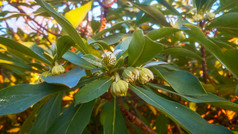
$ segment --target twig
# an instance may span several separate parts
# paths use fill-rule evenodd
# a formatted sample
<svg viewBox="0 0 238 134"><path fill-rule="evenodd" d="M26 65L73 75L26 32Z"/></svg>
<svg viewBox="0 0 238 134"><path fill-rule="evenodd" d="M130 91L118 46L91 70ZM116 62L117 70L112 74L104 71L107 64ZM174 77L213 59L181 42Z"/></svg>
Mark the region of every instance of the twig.
<svg viewBox="0 0 238 134"><path fill-rule="evenodd" d="M209 76L207 66L206 55L206 51L204 47L200 44L201 48L201 54L203 61L202 60L202 65L203 75L204 83L207 84L207 80L209 80L212 85L215 86L215 84ZM202 30L205 36L210 32L208 31L203 31L204 25L205 22L201 22L203 21L199 22L200 29Z"/></svg>
<svg viewBox="0 0 238 134"><path fill-rule="evenodd" d="M183 134L184 133L180 126L179 125L175 123L175 125L178 130L179 134Z"/></svg>
<svg viewBox="0 0 238 134"><path fill-rule="evenodd" d="M5 23L7 28L8 28L14 39L19 42L23 42L22 41L19 35L13 31L13 30L8 24L6 20L4 20Z"/></svg>
<svg viewBox="0 0 238 134"><path fill-rule="evenodd" d="M106 19L108 11L108 10L113 4L117 2L117 0L114 0L110 3L109 4L105 3L106 4L103 3L99 0L96 1L100 4L99 5L103 7L104 9L103 14L101 9L101 25L99 31L99 32L103 30L104 30L104 29L106 25L107 20Z"/></svg>
<svg viewBox="0 0 238 134"><path fill-rule="evenodd" d="M120 107L121 110L123 115L131 122L140 128L148 134L156 134L156 132L155 132L150 128L143 122L137 117L124 108L121 104Z"/></svg>
<svg viewBox="0 0 238 134"><path fill-rule="evenodd" d="M203 75L204 83L207 84L208 74L207 65L206 58L206 54L205 49L201 44L201 54L203 61L202 60L202 65Z"/></svg>
<svg viewBox="0 0 238 134"><path fill-rule="evenodd" d="M44 27L40 24L33 18L29 17L31 16L26 16L27 18L28 19L32 21L41 28L48 32L48 33L52 34L56 36L61 36L61 34L56 33L52 32L46 28ZM10 3L8 3L17 9L20 13L22 13L26 14L26 12L18 7L17 5Z"/></svg>

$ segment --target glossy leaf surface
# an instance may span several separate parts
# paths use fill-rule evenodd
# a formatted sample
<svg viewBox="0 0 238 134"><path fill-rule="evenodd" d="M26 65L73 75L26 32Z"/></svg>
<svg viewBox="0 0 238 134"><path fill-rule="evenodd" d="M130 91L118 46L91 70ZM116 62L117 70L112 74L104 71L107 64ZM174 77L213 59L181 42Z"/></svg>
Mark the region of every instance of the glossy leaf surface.
<svg viewBox="0 0 238 134"><path fill-rule="evenodd" d="M207 121L200 117L201 116L188 108L176 102L165 99L157 95L151 91L150 90L146 90L137 86L131 85L130 84L130 88L141 98L146 102L149 104L154 106L159 109L162 113L166 115L175 122L177 123L187 131L194 134L199 134L204 133L206 134L211 133L222 134L226 133L228 134L232 134L232 132L226 128L225 127L212 124L209 124Z"/></svg>
<svg viewBox="0 0 238 134"><path fill-rule="evenodd" d="M47 133L54 134L81 134L89 122L94 105L95 101L92 101L87 103L79 105L75 107L71 104L63 114L57 118L53 124L50 128Z"/></svg>
<svg viewBox="0 0 238 134"><path fill-rule="evenodd" d="M186 95L197 95L199 96L206 95L206 91L205 90L197 78L189 72L185 71L168 71L162 68L158 67L154 67L154 69L151 69L157 74L161 74L161 77L168 82L175 91L181 94Z"/></svg>
<svg viewBox="0 0 238 134"><path fill-rule="evenodd" d="M31 130L31 133L34 134L43 134L47 133L47 132L49 128L55 120L60 114L61 110L61 106L62 102L63 93L58 93L51 97L43 106L40 110L37 115L37 117L34 122L34 124Z"/></svg>
<svg viewBox="0 0 238 134"><path fill-rule="evenodd" d="M86 76L85 70L81 69L77 67L75 68L74 69L62 74L54 76L50 76L44 77L42 75L42 79L43 79L48 83L61 84L69 87L70 88L75 87L78 83L81 78L85 76Z"/></svg>
<svg viewBox="0 0 238 134"><path fill-rule="evenodd" d="M59 91L66 90L67 88L63 86L49 84L45 83L40 83L42 84L37 84L33 85L29 84L24 84L8 87L0 90L0 115L12 114L21 112L23 111L45 97L51 94Z"/></svg>
<svg viewBox="0 0 238 134"><path fill-rule="evenodd" d="M102 78L95 80L92 82L88 84L87 84L76 93L74 97L75 99L75 104L84 103L91 101L105 93L109 88L112 82L112 79L110 78Z"/></svg>
<svg viewBox="0 0 238 134"><path fill-rule="evenodd" d="M123 116L120 110L120 108L116 100L116 98L114 98L112 102L109 102L104 105L104 108L101 114L101 120L103 121L104 133L107 134L128 134L128 131L126 126L124 120Z"/></svg>

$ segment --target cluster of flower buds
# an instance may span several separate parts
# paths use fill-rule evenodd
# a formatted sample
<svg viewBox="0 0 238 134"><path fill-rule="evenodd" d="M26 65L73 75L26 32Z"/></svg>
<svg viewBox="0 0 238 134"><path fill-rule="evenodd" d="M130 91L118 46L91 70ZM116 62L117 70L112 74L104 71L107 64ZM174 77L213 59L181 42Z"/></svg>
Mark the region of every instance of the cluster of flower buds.
<svg viewBox="0 0 238 134"><path fill-rule="evenodd" d="M112 83L110 92L111 90L112 95L117 96L126 95L128 88L128 83L132 83L136 81L141 82L139 83L144 84L154 79L154 75L153 74L149 69L145 68L139 68L129 67L125 69L122 74L123 79L122 81L118 73L115 73L115 81Z"/></svg>
<svg viewBox="0 0 238 134"><path fill-rule="evenodd" d="M105 52L104 55L103 53L101 57L103 62L106 66L111 67L115 65L116 63L116 55L111 52Z"/></svg>
<svg viewBox="0 0 238 134"><path fill-rule="evenodd" d="M141 84L145 84L145 83L149 82L149 81L154 79L154 75L153 74L149 69L145 68L141 68L137 67L138 68L131 67L126 68L123 72L122 75L122 76L125 81L129 83L132 83L138 80Z"/></svg>
<svg viewBox="0 0 238 134"><path fill-rule="evenodd" d="M61 74L65 72L65 68L61 65L57 65L59 64L57 62L54 67L53 67L51 71L52 75L57 75Z"/></svg>
<svg viewBox="0 0 238 134"><path fill-rule="evenodd" d="M207 12L205 16L205 17L200 14L195 14L197 15L193 16L193 20L196 22L202 21L204 19L210 21L214 19L215 17L215 13L209 12Z"/></svg>
<svg viewBox="0 0 238 134"><path fill-rule="evenodd" d="M193 20L196 22L198 22L203 20L203 16L199 14L195 14L197 15L193 16Z"/></svg>
<svg viewBox="0 0 238 134"><path fill-rule="evenodd" d="M215 17L215 13L207 12L205 18L206 20L210 20L209 21L214 19Z"/></svg>

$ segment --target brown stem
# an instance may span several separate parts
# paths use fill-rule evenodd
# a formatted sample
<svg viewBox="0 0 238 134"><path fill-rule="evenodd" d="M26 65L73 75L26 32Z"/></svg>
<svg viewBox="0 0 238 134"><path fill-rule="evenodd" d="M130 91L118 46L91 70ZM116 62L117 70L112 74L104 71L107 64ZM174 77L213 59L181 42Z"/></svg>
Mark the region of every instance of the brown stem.
<svg viewBox="0 0 238 134"><path fill-rule="evenodd" d="M184 133L180 126L179 125L175 123L175 125L178 130L179 134L183 134Z"/></svg>
<svg viewBox="0 0 238 134"><path fill-rule="evenodd" d="M207 66L206 55L206 51L204 47L203 48L202 44L200 44L201 48L201 54L203 61L202 60L202 65L203 75L204 83L207 84L207 80L209 80L212 85L216 85L215 84L209 76ZM200 29L204 32L205 37L210 31L203 31L204 28L204 24L205 22L204 21L202 22L203 21L199 22Z"/></svg>
<svg viewBox="0 0 238 134"><path fill-rule="evenodd" d="M102 6L104 8L110 8L113 4L117 2L117 0L113 0L111 3L107 4L102 3L100 0L97 0L97 1L101 7Z"/></svg>
<svg viewBox="0 0 238 134"><path fill-rule="evenodd" d="M203 61L202 60L202 65L203 75L204 83L207 84L208 74L207 65L206 58L206 54L205 49L201 44L201 54Z"/></svg>
<svg viewBox="0 0 238 134"><path fill-rule="evenodd" d="M44 27L40 24L33 18L29 17L31 16L26 16L27 18L28 19L32 21L41 28L48 32L48 33L52 34L56 36L61 36L61 34L59 34L52 32L46 28ZM8 3L17 9L20 13L22 13L26 14L26 12L18 7L19 6L12 3Z"/></svg>
<svg viewBox="0 0 238 134"><path fill-rule="evenodd" d="M101 25L99 31L99 32L103 30L104 30L107 20L106 19L108 11L108 10L113 4L117 2L117 0L113 0L111 3L107 4L106 2L104 3L103 3L99 0L96 1L98 2L100 6L102 6L104 10L102 15L102 9L101 12Z"/></svg>
<svg viewBox="0 0 238 134"><path fill-rule="evenodd" d="M123 115L131 122L140 128L148 134L156 134L156 132L155 132L150 128L143 122L137 117L124 108L121 104L120 107L121 110Z"/></svg>
<svg viewBox="0 0 238 134"><path fill-rule="evenodd" d="M8 24L6 20L4 20L5 23L7 28L8 28L14 39L19 42L23 42L22 41L19 35L13 31L13 30Z"/></svg>

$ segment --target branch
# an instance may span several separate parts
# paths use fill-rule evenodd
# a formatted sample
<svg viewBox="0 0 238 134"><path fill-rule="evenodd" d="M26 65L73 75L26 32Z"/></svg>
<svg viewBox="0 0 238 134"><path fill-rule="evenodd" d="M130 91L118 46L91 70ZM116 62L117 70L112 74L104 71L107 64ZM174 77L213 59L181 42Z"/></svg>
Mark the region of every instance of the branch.
<svg viewBox="0 0 238 134"><path fill-rule="evenodd" d="M150 128L143 122L137 117L124 108L121 104L120 107L121 110L123 115L131 122L140 128L148 134L156 134L156 132L155 132Z"/></svg>
<svg viewBox="0 0 238 134"><path fill-rule="evenodd" d="M215 86L215 84L209 76L207 66L206 55L206 51L204 47L200 44L201 48L201 54L203 61L202 60L202 65L203 75L204 83L207 84L207 80L209 80L212 85ZM205 31L203 30L204 26L204 23L206 22L201 22L203 21L199 22L200 29L202 30L205 36L211 31Z"/></svg>
<svg viewBox="0 0 238 134"><path fill-rule="evenodd" d="M178 133L181 134L185 133L183 131L178 124L175 123L176 128L178 129Z"/></svg>
<svg viewBox="0 0 238 134"><path fill-rule="evenodd" d="M26 15L27 19L29 19L35 23L37 24L35 25L37 25L41 28L49 33L54 35L57 36L61 36L61 34L59 34L52 32L38 23L35 19L30 17L31 16L27 16ZM18 7L19 6L11 3L9 3L10 5L14 7L21 13L27 14L26 13L26 12Z"/></svg>

